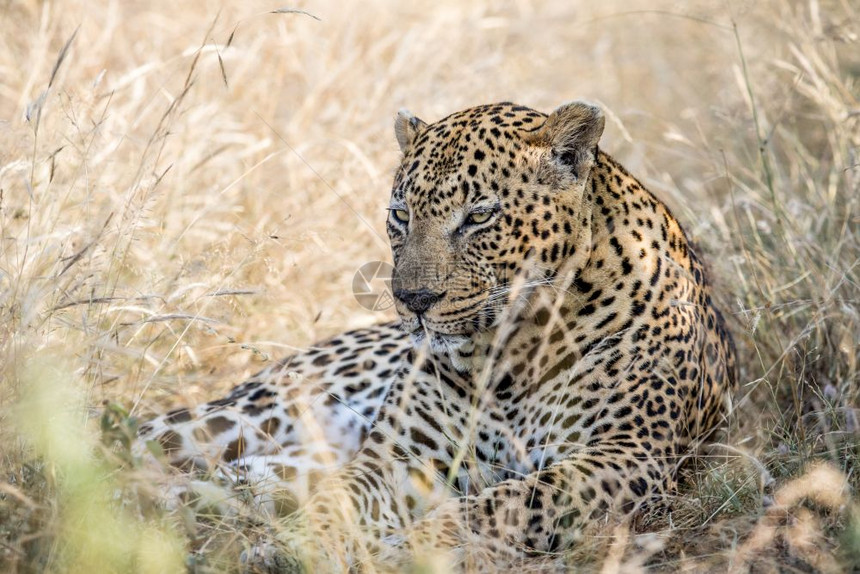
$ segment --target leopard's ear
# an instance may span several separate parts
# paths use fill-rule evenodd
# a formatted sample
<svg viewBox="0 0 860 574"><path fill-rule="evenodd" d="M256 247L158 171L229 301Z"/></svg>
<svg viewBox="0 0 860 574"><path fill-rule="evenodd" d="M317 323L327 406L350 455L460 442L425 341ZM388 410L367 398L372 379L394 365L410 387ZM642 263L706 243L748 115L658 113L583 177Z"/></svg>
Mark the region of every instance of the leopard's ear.
<svg viewBox="0 0 860 574"><path fill-rule="evenodd" d="M427 124L420 119L414 116L407 109L401 109L398 113L395 120L395 134L402 153L406 153L414 141L417 135Z"/></svg>
<svg viewBox="0 0 860 574"><path fill-rule="evenodd" d="M560 106L549 115L543 126L534 133L535 144L548 146L551 150L551 158L553 162L565 169L578 180L585 179L594 163L598 142L604 130L605 120L602 110L596 105L582 101L575 101Z"/></svg>

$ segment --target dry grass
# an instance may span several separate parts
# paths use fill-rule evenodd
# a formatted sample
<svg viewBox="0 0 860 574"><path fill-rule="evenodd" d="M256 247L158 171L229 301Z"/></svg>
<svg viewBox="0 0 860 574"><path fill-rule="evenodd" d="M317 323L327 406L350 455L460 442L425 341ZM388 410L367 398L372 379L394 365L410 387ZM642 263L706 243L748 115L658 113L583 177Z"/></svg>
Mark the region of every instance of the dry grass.
<svg viewBox="0 0 860 574"><path fill-rule="evenodd" d="M671 205L708 258L741 353L739 408L723 444L695 463L670 514L645 518L652 535L595 542L588 561L612 569L777 571L840 570L860 565L860 512L849 486L857 486L860 311L860 11L850 0L584 3L538 1L421 3L365 2L359 7L324 0L299 6L313 14L271 12L279 3L151 2L0 1L0 266L0 569L7 571L216 571L235 566L235 550L254 538L255 527L146 508L115 493L146 485L147 477L98 448L98 416L105 402L122 405L133 417L216 396L270 360L331 333L388 318L362 309L350 294L350 278L361 262L387 258L383 210L398 150L392 134L393 112L404 105L428 121L471 104L510 99L547 111L568 98L585 97L606 105L610 117L603 145ZM117 411L111 432L122 434L125 413Z"/></svg>

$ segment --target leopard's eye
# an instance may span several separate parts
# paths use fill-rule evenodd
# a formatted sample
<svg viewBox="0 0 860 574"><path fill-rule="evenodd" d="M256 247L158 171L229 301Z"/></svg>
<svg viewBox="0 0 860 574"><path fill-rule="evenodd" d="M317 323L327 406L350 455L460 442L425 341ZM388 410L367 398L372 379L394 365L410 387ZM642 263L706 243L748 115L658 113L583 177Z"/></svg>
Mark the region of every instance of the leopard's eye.
<svg viewBox="0 0 860 574"><path fill-rule="evenodd" d="M401 209L392 209L391 212L394 219L401 223L405 224L409 222L409 215L408 211Z"/></svg>
<svg viewBox="0 0 860 574"><path fill-rule="evenodd" d="M487 222L494 213L491 211L481 211L479 212L473 212L469 214L466 220L467 224L481 224Z"/></svg>

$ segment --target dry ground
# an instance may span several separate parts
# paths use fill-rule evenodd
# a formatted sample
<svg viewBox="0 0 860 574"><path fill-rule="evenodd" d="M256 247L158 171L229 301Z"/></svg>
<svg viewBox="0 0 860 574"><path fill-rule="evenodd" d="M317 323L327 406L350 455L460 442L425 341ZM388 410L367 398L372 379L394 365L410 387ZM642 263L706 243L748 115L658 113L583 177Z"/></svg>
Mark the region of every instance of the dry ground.
<svg viewBox="0 0 860 574"><path fill-rule="evenodd" d="M742 369L737 411L722 444L692 465L671 514L645 517L642 529L653 534L596 541L573 558L597 570L841 571L860 565L860 508L854 495L860 450L858 347L860 333L860 8L854 0L613 1L301 2L299 12L276 13L278 1L0 1L0 571L219 571L236 567L237 550L253 541L257 526L158 510L119 493L143 489L148 479L117 451L99 448L102 405L112 405L103 427L115 438L135 419L168 407L214 397L269 361L331 333L389 318L360 308L350 292L351 278L360 263L388 257L383 224L389 181L398 154L392 128L394 111L405 106L428 121L473 104L510 99L546 111L569 99L587 98L605 105L609 119L603 145L670 205L706 255L739 347Z"/></svg>

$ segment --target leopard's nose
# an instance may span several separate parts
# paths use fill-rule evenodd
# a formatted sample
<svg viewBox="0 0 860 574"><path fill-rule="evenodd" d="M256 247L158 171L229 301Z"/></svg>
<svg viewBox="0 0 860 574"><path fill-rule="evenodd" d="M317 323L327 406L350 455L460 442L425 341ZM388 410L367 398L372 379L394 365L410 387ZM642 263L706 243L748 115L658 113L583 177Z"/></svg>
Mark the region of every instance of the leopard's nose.
<svg viewBox="0 0 860 574"><path fill-rule="evenodd" d="M444 297L445 292L439 293L433 292L425 288L414 290L398 289L394 291L394 296L403 303L411 311L417 314L423 313L430 309L435 304Z"/></svg>

